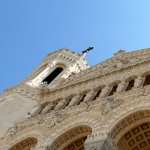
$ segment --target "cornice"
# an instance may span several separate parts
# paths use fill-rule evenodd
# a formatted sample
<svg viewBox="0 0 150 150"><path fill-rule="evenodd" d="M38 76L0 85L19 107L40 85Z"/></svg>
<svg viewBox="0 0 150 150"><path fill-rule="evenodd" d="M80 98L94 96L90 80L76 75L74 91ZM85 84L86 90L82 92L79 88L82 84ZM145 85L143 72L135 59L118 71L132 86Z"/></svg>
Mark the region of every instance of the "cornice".
<svg viewBox="0 0 150 150"><path fill-rule="evenodd" d="M148 58L147 58L137 61L131 63L125 64L121 66L116 67L114 66L110 66L102 68L103 67L98 65L96 66L81 72L80 73L75 75L76 76L72 76L72 78L66 79L66 81L60 86L58 87L60 88L56 88L48 91L50 92L48 93L53 93L53 92L61 90L67 88L74 86L78 84L79 84L90 81L90 80L94 80L94 79L103 77L107 75L110 75L117 72L122 72L120 71L126 70L131 68L145 63L149 63L150 61L150 57Z"/></svg>

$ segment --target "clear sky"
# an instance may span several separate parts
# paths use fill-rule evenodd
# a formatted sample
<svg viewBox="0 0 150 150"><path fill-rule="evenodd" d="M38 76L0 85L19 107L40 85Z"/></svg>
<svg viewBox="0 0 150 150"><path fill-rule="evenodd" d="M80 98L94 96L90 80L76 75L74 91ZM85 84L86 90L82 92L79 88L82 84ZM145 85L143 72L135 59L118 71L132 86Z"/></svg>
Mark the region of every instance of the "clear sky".
<svg viewBox="0 0 150 150"><path fill-rule="evenodd" d="M94 52L90 52L87 58L90 64L93 65L98 63L106 58L110 57L115 52L120 49L124 49L128 51L133 50L150 47L150 0L0 0L0 73L0 91L6 88L16 84L27 77L31 72L49 52L53 51L60 48L69 48L75 51L79 52L88 47L89 46L95 46Z"/></svg>

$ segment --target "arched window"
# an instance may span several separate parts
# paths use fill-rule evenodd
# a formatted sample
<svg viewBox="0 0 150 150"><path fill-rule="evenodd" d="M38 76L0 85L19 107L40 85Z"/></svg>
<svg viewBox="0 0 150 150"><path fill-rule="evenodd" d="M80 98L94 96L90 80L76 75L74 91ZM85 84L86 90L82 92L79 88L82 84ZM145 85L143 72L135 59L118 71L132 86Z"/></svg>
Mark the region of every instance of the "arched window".
<svg viewBox="0 0 150 150"><path fill-rule="evenodd" d="M30 137L16 144L12 147L8 150L30 150L35 147L35 146L37 143L37 139L32 137Z"/></svg>
<svg viewBox="0 0 150 150"><path fill-rule="evenodd" d="M49 84L60 74L63 70L63 68L61 67L56 67L58 68L54 69L54 71L51 71L53 72L49 74L42 82L43 83Z"/></svg>

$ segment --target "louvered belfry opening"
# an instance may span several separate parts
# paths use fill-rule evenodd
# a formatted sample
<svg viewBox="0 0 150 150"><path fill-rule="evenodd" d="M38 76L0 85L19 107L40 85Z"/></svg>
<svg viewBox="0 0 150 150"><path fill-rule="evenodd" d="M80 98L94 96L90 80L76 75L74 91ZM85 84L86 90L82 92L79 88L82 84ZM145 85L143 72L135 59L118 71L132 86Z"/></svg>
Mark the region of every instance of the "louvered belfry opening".
<svg viewBox="0 0 150 150"><path fill-rule="evenodd" d="M58 68L54 69L54 71L51 71L53 72L49 74L42 82L48 84L49 84L60 74L63 70L63 68L61 67L56 67Z"/></svg>

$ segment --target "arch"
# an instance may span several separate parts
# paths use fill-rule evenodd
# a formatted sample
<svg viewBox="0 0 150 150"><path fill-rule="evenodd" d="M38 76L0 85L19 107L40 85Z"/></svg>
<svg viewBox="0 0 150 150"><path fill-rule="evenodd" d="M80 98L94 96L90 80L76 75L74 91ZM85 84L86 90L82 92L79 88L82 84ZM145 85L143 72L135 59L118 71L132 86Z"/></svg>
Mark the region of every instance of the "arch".
<svg viewBox="0 0 150 150"><path fill-rule="evenodd" d="M125 117L116 124L112 129L109 135L108 134L107 142L104 144L106 145L111 145L111 149L124 150L149 150L150 148L150 110L142 110L133 113ZM108 143L109 141L109 144Z"/></svg>
<svg viewBox="0 0 150 150"><path fill-rule="evenodd" d="M29 137L25 139L16 144L9 149L10 150L30 150L35 147L35 146L37 143L38 142L36 138L32 137Z"/></svg>
<svg viewBox="0 0 150 150"><path fill-rule="evenodd" d="M90 135L92 133L92 129L88 126L84 125L82 126L78 126L70 129L61 135L57 138L56 139L53 143L50 149L51 150L84 150L84 143L88 135Z"/></svg>
<svg viewBox="0 0 150 150"><path fill-rule="evenodd" d="M150 121L142 123L136 125L125 133L118 142L117 145L118 149L121 150L149 150L150 148Z"/></svg>
<svg viewBox="0 0 150 150"><path fill-rule="evenodd" d="M41 82L44 83L49 84L61 73L64 69L64 68L60 66L57 66L46 78Z"/></svg>

